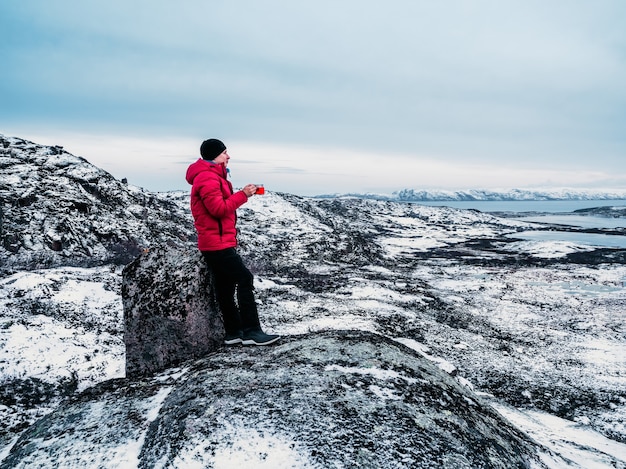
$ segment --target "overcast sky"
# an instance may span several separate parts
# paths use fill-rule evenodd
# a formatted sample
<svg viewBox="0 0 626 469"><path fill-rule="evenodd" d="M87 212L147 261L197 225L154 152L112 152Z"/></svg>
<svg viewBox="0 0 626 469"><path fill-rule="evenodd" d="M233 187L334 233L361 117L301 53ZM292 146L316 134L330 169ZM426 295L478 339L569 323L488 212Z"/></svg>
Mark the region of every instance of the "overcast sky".
<svg viewBox="0 0 626 469"><path fill-rule="evenodd" d="M326 0L304 1L282 0L105 0L21 0L0 2L0 133L61 146L119 177L151 190L186 189L185 167L199 157L198 147L204 138L221 138L230 150L233 183L240 186L248 182L264 183L268 189L310 195L334 192L392 192L403 188L430 189L587 187L626 188L626 0Z"/></svg>

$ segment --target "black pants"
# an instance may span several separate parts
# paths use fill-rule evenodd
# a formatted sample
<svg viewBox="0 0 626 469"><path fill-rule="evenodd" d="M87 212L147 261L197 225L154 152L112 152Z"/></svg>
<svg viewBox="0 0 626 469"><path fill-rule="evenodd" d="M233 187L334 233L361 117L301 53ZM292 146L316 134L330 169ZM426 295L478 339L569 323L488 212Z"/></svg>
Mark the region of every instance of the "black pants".
<svg viewBox="0 0 626 469"><path fill-rule="evenodd" d="M223 315L224 326L227 334L231 334L241 331L248 332L261 329L254 294L253 275L246 267L234 248L215 251L201 251L214 276L214 283L216 299ZM237 300L235 303L235 295Z"/></svg>

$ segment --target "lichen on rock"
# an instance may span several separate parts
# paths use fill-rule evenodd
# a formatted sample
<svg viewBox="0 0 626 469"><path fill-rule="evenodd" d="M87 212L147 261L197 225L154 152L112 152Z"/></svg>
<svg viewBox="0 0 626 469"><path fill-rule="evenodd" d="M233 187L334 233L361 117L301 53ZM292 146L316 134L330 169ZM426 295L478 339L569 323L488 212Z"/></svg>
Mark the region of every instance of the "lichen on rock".
<svg viewBox="0 0 626 469"><path fill-rule="evenodd" d="M122 284L122 297L124 308L126 359L126 376L134 376L155 372L193 358L197 358L217 349L224 335L223 323L213 295L211 275L200 253L194 248L174 248L161 246L147 251L124 268Z"/></svg>

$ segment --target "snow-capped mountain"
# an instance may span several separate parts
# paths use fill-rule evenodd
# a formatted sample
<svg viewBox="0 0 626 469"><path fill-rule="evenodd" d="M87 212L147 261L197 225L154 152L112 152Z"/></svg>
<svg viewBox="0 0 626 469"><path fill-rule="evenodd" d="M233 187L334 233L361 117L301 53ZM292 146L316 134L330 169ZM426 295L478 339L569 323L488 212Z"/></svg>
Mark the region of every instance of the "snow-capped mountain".
<svg viewBox="0 0 626 469"><path fill-rule="evenodd" d="M366 194L345 194L321 195L320 198L353 197L409 202L444 201L545 201L568 200L626 200L626 190L608 190L586 189L582 190L576 189L562 188L559 189L527 190L523 189L493 190L475 189L454 191L450 190L427 190L403 189L395 192L390 195L365 193Z"/></svg>
<svg viewBox="0 0 626 469"><path fill-rule="evenodd" d="M626 467L625 302L626 257L624 251L566 242L526 241L513 237L518 230L568 229L528 223L478 212L357 198L315 199L277 193L253 197L239 210L241 253L255 275L260 315L265 329L288 337L276 354L287 354L291 343L326 351L315 339L316 333L336 342L332 331L355 330L376 334L410 348L457 380L473 398L489 404L513 425L545 449L529 467ZM153 194L126 185L83 160L60 150L13 138L2 138L0 193L2 199L0 305L0 467L44 467L42 434L51 448L67 448L74 443L73 453L87 453L94 461L110 461L103 467L140 467L142 453L159 451L157 422L173 419L180 409L166 398L172 387L183 402L190 402L190 383L207 370L198 362L142 382L123 382L124 359L122 302L120 296L121 268L128 258L157 244L194 245L186 193ZM379 409L408 401L402 390L415 378L404 369L392 379L375 352L366 363L325 363L346 391ZM224 460L254 462L260 467L280 467L275 458L286 454L283 464L304 460L302 467L329 467L307 463L288 428L257 430L230 425L219 430L241 439L233 446L216 448ZM206 430L188 420L179 422L181 445L210 445ZM247 360L246 349L207 357L216 369L235 360ZM107 430L98 437L98 416L128 422L124 431ZM70 420L92 430L91 439L73 441ZM181 457L179 468L211 459L193 450ZM216 400L211 406L202 403L206 416L225 411ZM257 381L250 389L262 391L265 385ZM277 414L288 412L281 404L272 410ZM390 428L386 438L399 438ZM115 437L115 447L103 443ZM308 363L300 356L298 367Z"/></svg>

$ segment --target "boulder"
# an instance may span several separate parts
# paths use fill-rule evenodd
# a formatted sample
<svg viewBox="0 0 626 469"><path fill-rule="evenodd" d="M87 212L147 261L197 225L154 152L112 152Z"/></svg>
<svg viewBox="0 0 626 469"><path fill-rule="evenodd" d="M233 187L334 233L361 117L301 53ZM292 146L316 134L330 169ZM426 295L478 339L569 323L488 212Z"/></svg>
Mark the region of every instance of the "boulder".
<svg viewBox="0 0 626 469"><path fill-rule="evenodd" d="M218 348L224 336L223 321L214 298L211 275L199 251L194 248L176 248L167 246L149 249L123 269L122 296L124 312L124 339L126 350L126 376L130 377L154 372L190 359L201 357Z"/></svg>
<svg viewBox="0 0 626 469"><path fill-rule="evenodd" d="M72 468L76 467L261 468L450 468L459 469L492 468L545 468L546 451L516 429L474 393L412 349L382 336L362 331L332 331L285 338L278 346L225 348L178 369L172 369L150 378L110 381L88 390L49 414L23 433L3 462L2 468L33 467Z"/></svg>

